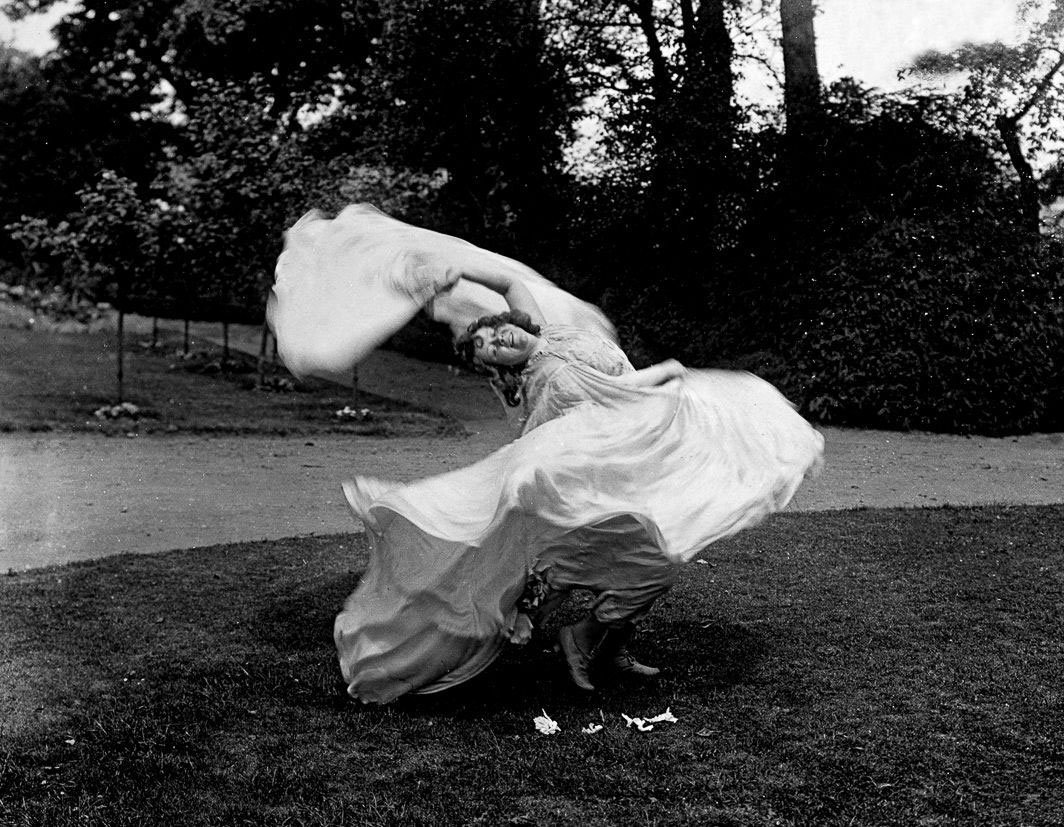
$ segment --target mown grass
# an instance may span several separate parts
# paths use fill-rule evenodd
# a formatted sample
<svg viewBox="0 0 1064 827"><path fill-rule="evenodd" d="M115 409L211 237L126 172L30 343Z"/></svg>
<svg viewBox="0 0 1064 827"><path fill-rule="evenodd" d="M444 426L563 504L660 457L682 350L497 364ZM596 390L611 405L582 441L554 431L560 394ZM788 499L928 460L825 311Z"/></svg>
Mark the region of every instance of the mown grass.
<svg viewBox="0 0 1064 827"><path fill-rule="evenodd" d="M349 702L340 689L331 641L331 620L366 562L365 540L356 535L234 545L150 556L126 556L19 574L0 580L0 697L4 697L0 777L0 824L676 824L1059 825L1064 808L1064 639L1062 632L1064 506L790 514L712 548L647 619L635 650L668 670L656 683L618 685L586 698L571 689L545 630L526 649L509 651L479 679L450 692L373 708ZM625 726L620 714L650 716L668 708L680 719L645 734ZM539 736L532 724L543 709L562 725L560 735ZM606 724L595 736L580 733L592 720Z"/></svg>
<svg viewBox="0 0 1064 827"><path fill-rule="evenodd" d="M294 391L269 391L256 388L257 371L255 359L231 350L230 361L223 362L221 348L200 341L186 359L179 341L162 339L156 348L145 337L129 336L125 364L125 400L140 408L139 417L102 420L93 415L98 409L116 404L116 341L113 332L61 333L0 326L0 431L88 431L110 433L192 433L267 434L340 432L386 436L453 435L464 433L461 425L444 414L362 392L354 399L351 389L321 381L294 382L283 368L270 366L269 377L276 383L293 381ZM364 421L341 420L335 414L346 406L369 409L370 417Z"/></svg>

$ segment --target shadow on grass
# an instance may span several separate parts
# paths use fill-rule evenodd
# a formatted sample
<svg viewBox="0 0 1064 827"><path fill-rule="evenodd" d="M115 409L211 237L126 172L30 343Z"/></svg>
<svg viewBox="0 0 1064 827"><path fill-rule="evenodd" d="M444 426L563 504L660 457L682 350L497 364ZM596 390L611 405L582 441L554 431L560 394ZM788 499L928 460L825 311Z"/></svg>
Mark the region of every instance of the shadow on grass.
<svg viewBox="0 0 1064 827"><path fill-rule="evenodd" d="M126 556L22 574L0 581L0 736L0 823L362 824L519 823L810 824L1052 824L1064 807L1064 708L1062 704L1064 575L1059 559L1064 507L845 512L786 515L710 549L648 617L633 650L666 670L656 682L620 684L588 696L571 689L550 633L581 610L577 601L521 650L511 649L479 678L455 690L380 707L360 707L342 693L331 640L332 619L367 561L364 538L350 535L235 545L141 557ZM626 726L620 713L649 717L668 708L680 719L644 734ZM558 736L538 736L531 719L545 710L563 727ZM595 736L580 733L592 721L605 725Z"/></svg>

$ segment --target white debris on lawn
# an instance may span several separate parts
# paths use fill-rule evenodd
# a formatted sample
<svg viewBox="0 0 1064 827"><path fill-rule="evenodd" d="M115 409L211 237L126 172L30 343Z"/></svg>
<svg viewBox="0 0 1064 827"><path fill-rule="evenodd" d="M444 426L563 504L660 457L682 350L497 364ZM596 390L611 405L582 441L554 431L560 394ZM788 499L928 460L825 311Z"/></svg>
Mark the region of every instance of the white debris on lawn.
<svg viewBox="0 0 1064 827"><path fill-rule="evenodd" d="M633 727L642 732L649 732L653 730L656 723L675 723L679 720L671 713L671 708L667 708L665 712L648 718L630 716L624 713L620 713L628 729ZM542 714L534 718L535 729L542 735L554 735L561 732L561 726L547 714L545 710L541 710ZM581 734L591 735L604 731L604 723L590 722L587 726L581 727ZM600 710L600 715L604 721L605 717Z"/></svg>
<svg viewBox="0 0 1064 827"><path fill-rule="evenodd" d="M640 732L648 732L653 730L653 725L646 722L643 718L637 717L631 717L624 713L621 713L622 718L626 721L626 727L630 728L634 725Z"/></svg>
<svg viewBox="0 0 1064 827"><path fill-rule="evenodd" d="M371 410L367 408L355 409L345 405L344 408L335 411L334 416L339 419L350 419L358 421L365 421L373 419Z"/></svg>
<svg viewBox="0 0 1064 827"><path fill-rule="evenodd" d="M654 724L661 723L675 723L679 721L671 712L671 708L667 708L665 712L651 718L631 717L624 713L621 713L622 718L624 719L628 728L635 727L642 732L648 732L654 729Z"/></svg>
<svg viewBox="0 0 1064 827"><path fill-rule="evenodd" d="M559 733L561 729L558 723L552 719L543 709L543 714L534 718L534 723L537 730L542 734L547 735L551 735Z"/></svg>

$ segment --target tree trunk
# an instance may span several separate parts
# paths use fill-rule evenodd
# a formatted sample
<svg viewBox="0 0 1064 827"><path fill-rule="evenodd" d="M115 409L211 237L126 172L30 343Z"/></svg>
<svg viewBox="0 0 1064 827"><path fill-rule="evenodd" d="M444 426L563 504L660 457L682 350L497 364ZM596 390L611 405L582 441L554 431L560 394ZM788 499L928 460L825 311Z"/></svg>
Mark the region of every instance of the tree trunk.
<svg viewBox="0 0 1064 827"><path fill-rule="evenodd" d="M674 85L671 72L663 51L655 18L653 0L625 0L625 5L637 21L645 41L652 72L651 81L654 98L650 112L650 127L653 132L655 147L654 175L652 182L652 199L660 203L666 200L669 187L668 181L676 152L674 145L675 131L673 127ZM661 215L662 223L667 224L665 217Z"/></svg>
<svg viewBox="0 0 1064 827"><path fill-rule="evenodd" d="M189 329L190 323L187 317L184 320L183 350L183 352L186 357L189 355L190 344Z"/></svg>
<svg viewBox="0 0 1064 827"><path fill-rule="evenodd" d="M781 0L782 45L784 64L784 98L788 135L800 140L807 134L811 125L820 115L820 80L818 72L814 24L814 10L812 0Z"/></svg>
<svg viewBox="0 0 1064 827"><path fill-rule="evenodd" d="M223 353L222 357L223 365L228 362L230 358L229 335L229 322L224 320L222 324L223 332Z"/></svg>
<svg viewBox="0 0 1064 827"><path fill-rule="evenodd" d="M1002 138L1014 169L1019 177L1023 216L1027 225L1037 235L1040 231L1040 198L1039 187L1032 168L1023 152L1019 135L1019 123L1045 97L1058 73L1064 70L1064 53L1058 52L1058 59L1041 79L1027 101L1023 103L1013 115L1001 115L996 118L995 124Z"/></svg>
<svg viewBox="0 0 1064 827"><path fill-rule="evenodd" d="M693 81L693 89L707 100L710 113L719 126L725 126L729 144L734 125L732 108L734 100L734 76L732 68L734 46L725 13L725 4L721 2L702 2L695 19L695 32L688 42L696 47L688 59L688 73Z"/></svg>
<svg viewBox="0 0 1064 827"><path fill-rule="evenodd" d="M269 334L269 329L268 322L264 319L262 326L259 354L258 355L258 370L257 387L261 389L265 386L266 359Z"/></svg>
<svg viewBox="0 0 1064 827"><path fill-rule="evenodd" d="M119 309L118 313L117 330L117 404L121 404L125 401L124 398L124 310Z"/></svg>
<svg viewBox="0 0 1064 827"><path fill-rule="evenodd" d="M159 320L157 316L153 316L151 345L152 351L158 347L158 334L159 326L158 324Z"/></svg>
<svg viewBox="0 0 1064 827"><path fill-rule="evenodd" d="M637 18L647 44L647 52L652 68L652 80L657 109L663 110L668 107L672 94L672 82L669 70L658 35L652 0L628 0L627 4L630 10Z"/></svg>
<svg viewBox="0 0 1064 827"><path fill-rule="evenodd" d="M1012 164L1019 178L1020 185L1021 207L1025 225L1036 233L1040 231L1040 202L1038 186L1033 169L1023 153L1019 136L1018 122L1017 118L1003 115L997 118L995 122Z"/></svg>
<svg viewBox="0 0 1064 827"><path fill-rule="evenodd" d="M359 383L358 368L356 365L352 371L352 385L351 400L350 404L351 408L357 411L359 403Z"/></svg>

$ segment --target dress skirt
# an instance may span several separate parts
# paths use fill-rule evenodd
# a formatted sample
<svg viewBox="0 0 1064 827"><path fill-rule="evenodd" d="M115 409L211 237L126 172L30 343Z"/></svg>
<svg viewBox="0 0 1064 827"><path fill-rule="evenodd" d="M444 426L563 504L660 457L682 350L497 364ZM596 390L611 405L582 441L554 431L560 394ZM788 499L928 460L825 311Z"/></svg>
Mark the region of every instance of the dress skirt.
<svg viewBox="0 0 1064 827"><path fill-rule="evenodd" d="M334 623L334 635L342 673L351 696L366 702L388 702L408 692L433 693L468 680L490 665L507 642L528 577L533 574L557 590L584 586L597 592L596 616L606 624L630 621L674 581L678 569L716 541L754 524L787 504L804 477L820 465L824 440L772 386L747 373L688 370L682 378L653 389L629 389L592 370L575 372L587 402L541 425L472 466L403 486L360 476L343 485L349 505L366 527L373 546L369 566Z"/></svg>

